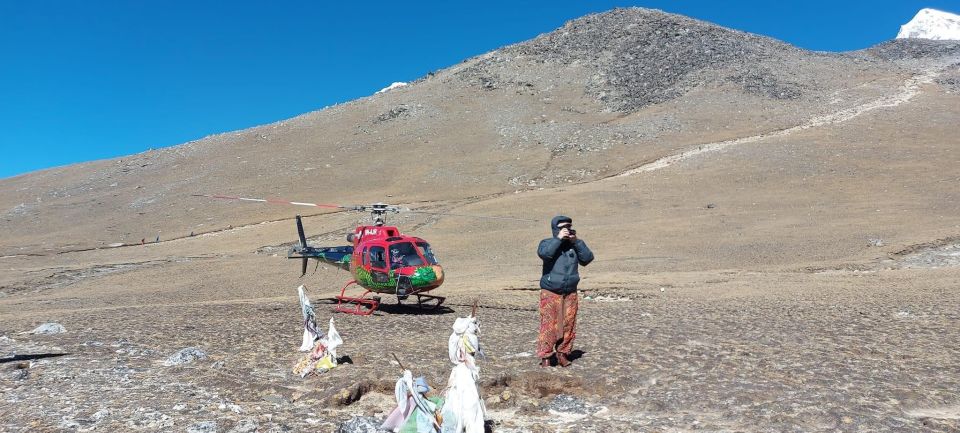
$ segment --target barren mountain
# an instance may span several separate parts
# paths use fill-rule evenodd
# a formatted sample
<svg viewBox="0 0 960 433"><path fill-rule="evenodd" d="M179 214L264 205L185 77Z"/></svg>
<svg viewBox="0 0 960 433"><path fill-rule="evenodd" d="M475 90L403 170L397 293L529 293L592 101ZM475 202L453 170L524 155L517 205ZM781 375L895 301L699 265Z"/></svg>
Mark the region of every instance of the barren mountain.
<svg viewBox="0 0 960 433"><path fill-rule="evenodd" d="M547 34L470 59L395 89L272 124L124 157L35 172L0 181L0 352L70 354L36 361L26 375L0 363L0 427L13 431L202 429L252 431L331 429L352 416L381 416L390 409L396 370L386 355L393 351L442 388L448 327L479 297L486 359L481 380L496 431L955 431L960 425L958 330L960 273L960 42L904 39L849 53L816 53L766 38L663 12L633 8L585 16ZM290 373L300 329L295 287L303 281L318 299L334 295L348 274L324 268L299 280L297 266L282 259L283 245L295 240L292 218L301 208L217 201L191 195L213 193L348 204L384 201L438 212L531 218L542 224L403 214L388 221L431 241L445 267L447 314L415 315L398 306L369 317L335 316L353 363L306 382ZM599 259L584 270L579 346L585 353L568 369L544 373L529 356L536 329L535 296L540 264L533 251L555 213L569 214ZM304 220L317 245L337 245L362 215L322 210ZM211 357L184 367L160 365L167 356L190 345L203 347ZM52 336L19 335L48 320L62 323L69 332ZM562 393L581 403L572 415L556 408Z"/></svg>
<svg viewBox="0 0 960 433"><path fill-rule="evenodd" d="M66 248L83 248L153 238L160 230L164 239L287 216L290 209L245 207L190 198L195 192L271 196L336 203L384 200L407 203L456 199L595 180L617 174L685 146L771 132L797 125L813 117L852 108L893 92L916 71L871 58L809 52L773 40L658 11L627 9L574 20L555 32L474 58L395 90L276 123L125 157L42 171L5 180L0 198L4 229L13 235L3 239L3 253L14 254Z"/></svg>

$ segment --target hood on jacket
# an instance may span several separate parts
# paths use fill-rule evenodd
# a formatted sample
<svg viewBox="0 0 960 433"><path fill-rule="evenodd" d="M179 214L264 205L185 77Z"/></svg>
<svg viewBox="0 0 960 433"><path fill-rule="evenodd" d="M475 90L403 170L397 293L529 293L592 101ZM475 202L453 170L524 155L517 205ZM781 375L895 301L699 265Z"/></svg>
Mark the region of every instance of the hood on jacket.
<svg viewBox="0 0 960 433"><path fill-rule="evenodd" d="M561 222L568 222L572 224L572 218L566 216L560 215L556 215L551 221L551 227L553 238L557 236L560 230L558 226Z"/></svg>

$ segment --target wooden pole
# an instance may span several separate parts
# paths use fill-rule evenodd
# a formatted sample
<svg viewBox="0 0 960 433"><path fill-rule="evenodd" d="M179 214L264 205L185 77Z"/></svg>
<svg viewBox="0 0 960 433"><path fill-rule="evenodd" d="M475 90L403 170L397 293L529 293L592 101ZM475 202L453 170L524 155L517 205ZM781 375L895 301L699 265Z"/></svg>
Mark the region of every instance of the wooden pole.
<svg viewBox="0 0 960 433"><path fill-rule="evenodd" d="M407 370L397 356L393 353L391 353L391 354L395 360L396 360L400 367L402 371Z"/></svg>

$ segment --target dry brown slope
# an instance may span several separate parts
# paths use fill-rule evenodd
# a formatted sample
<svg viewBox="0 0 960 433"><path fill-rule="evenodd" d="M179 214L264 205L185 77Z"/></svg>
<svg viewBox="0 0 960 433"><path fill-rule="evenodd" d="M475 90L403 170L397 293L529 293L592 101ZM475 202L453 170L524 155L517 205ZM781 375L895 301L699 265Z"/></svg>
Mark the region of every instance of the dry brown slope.
<svg viewBox="0 0 960 433"><path fill-rule="evenodd" d="M911 72L884 60L808 52L771 40L656 11L628 8L575 20L553 33L468 60L403 88L283 121L132 156L42 171L4 180L0 192L2 254L49 252L154 238L159 230L165 239L246 223L289 217L290 209L216 203L191 197L194 192L284 197L308 201L349 203L385 200L412 202L462 198L603 178L691 144L746 136L793 126L821 113L854 106L894 90ZM652 68L670 80L646 81L633 79ZM695 48L702 41L710 41L713 52ZM650 32L650 28L683 29L676 32ZM551 42L558 37L574 45Z"/></svg>
<svg viewBox="0 0 960 433"><path fill-rule="evenodd" d="M598 252L598 260L585 272L587 287L648 284L670 273L712 270L795 272L826 269L884 267L882 261L910 246L959 235L958 189L960 160L957 139L950 132L958 115L957 95L942 85L928 84L915 99L895 107L874 110L844 122L728 148L722 152L701 155L655 171L553 188L537 189L469 201L448 201L441 204L457 213L487 215L512 214L544 221L533 223L410 215L393 216L390 222L433 242L449 276L443 292L456 294L503 287L534 288L540 266L532 251L547 231L545 223L555 213L574 215L584 239ZM294 240L293 222L278 221L152 245L65 254L45 258L23 257L2 259L7 271L0 274L7 307L52 310L103 305L179 302L285 296L298 283L296 265L281 257L253 253L260 248ZM343 236L362 215L335 213L305 219L306 230L322 245L343 244ZM322 269L305 281L329 295L347 278L345 272ZM872 246L871 239L883 239L884 246ZM129 269L103 268L129 263Z"/></svg>

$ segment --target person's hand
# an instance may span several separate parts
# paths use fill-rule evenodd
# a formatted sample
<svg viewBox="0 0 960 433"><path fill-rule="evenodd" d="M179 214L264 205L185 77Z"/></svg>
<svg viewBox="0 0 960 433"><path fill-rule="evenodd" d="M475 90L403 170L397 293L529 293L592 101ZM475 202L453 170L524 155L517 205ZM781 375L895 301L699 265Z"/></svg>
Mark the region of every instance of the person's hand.
<svg viewBox="0 0 960 433"><path fill-rule="evenodd" d="M557 235L557 238L562 240L566 239L570 236L568 228L564 227L565 228L561 228Z"/></svg>
<svg viewBox="0 0 960 433"><path fill-rule="evenodd" d="M569 233L568 231L568 235L567 239L571 242L575 242L577 239L577 237L576 232L572 233Z"/></svg>

